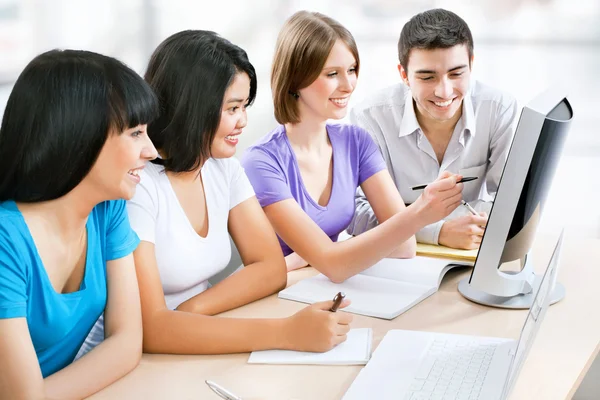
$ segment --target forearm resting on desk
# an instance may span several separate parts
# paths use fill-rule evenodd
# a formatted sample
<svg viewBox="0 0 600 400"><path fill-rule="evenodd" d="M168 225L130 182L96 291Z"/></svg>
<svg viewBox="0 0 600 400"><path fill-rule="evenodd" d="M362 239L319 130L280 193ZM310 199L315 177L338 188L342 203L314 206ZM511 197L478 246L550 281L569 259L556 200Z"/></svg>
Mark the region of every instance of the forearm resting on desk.
<svg viewBox="0 0 600 400"><path fill-rule="evenodd" d="M79 399L89 396L114 382L135 368L141 358L141 342L135 333L120 333L109 337L87 354L63 369L48 377L44 380L46 396L50 399Z"/></svg>

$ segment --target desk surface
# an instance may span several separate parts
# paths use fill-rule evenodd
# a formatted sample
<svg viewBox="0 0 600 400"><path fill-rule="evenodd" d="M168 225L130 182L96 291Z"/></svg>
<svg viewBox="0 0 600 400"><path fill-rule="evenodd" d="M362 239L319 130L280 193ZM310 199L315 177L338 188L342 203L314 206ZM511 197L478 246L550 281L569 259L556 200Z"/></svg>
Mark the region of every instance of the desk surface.
<svg viewBox="0 0 600 400"><path fill-rule="evenodd" d="M144 355L139 366L127 376L95 395L92 399L218 399L204 383L205 379L213 380L246 400L271 399L319 400L340 399L360 371L360 366L291 366L247 365L248 353L213 356ZM566 287L567 294L564 300L550 307L510 399L566 399L572 397L600 349L600 313L596 311L600 301L600 291L597 286L600 281L600 241L594 239L578 241L567 236L564 241L558 278ZM457 292L458 281L467 275L469 270L449 271L438 292L407 312L391 321L354 315L353 328L372 327L375 348L389 329L402 329L517 338L527 311L504 310L485 307L469 302ZM222 315L229 317L285 317L301 309L305 304L279 299L274 295ZM551 256L552 238L542 237L534 245L533 254L537 271L544 268ZM288 285L316 273L311 267L289 273Z"/></svg>

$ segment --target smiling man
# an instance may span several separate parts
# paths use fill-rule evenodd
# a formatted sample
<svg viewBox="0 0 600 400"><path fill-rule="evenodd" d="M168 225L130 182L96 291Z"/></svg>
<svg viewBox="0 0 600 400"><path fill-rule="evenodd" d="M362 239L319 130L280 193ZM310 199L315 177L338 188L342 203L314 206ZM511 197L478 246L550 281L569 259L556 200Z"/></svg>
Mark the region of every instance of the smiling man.
<svg viewBox="0 0 600 400"><path fill-rule="evenodd" d="M427 226L417 233L417 242L439 244L454 248L474 249L479 247L493 198L497 189L513 134L518 105L513 97L471 79L473 59L473 41L471 32L465 21L452 12L441 9L434 9L415 15L403 27L398 44L399 62L398 68L402 82L374 94L351 110L350 118L353 123L367 130L379 145L391 175L403 199L408 203L414 202L422 192L411 190L413 186L432 182L445 170L476 179L464 184L463 199L471 204L481 215L472 215L466 207L460 207L444 220ZM359 191L356 198L356 213L347 232L357 235L377 225L377 219L363 194Z"/></svg>

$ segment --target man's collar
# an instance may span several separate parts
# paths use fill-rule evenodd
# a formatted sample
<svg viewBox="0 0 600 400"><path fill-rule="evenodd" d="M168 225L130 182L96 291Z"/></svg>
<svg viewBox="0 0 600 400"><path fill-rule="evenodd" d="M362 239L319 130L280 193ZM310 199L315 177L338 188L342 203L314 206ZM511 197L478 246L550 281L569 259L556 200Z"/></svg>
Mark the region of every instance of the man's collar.
<svg viewBox="0 0 600 400"><path fill-rule="evenodd" d="M412 96L412 92L408 89L405 95L405 104L403 116L399 132L399 137L408 136L420 128L416 115L414 101ZM469 89L469 90L464 96L462 102L462 115L457 124L462 125L462 131L459 138L461 144L465 145L464 136L464 132L468 130L469 133L472 137L475 133L475 117Z"/></svg>
<svg viewBox="0 0 600 400"><path fill-rule="evenodd" d="M415 111L414 107L414 103L411 91L409 87L405 94L405 104L403 116L401 124L399 131L399 137L407 136L411 134L420 128L417 120Z"/></svg>

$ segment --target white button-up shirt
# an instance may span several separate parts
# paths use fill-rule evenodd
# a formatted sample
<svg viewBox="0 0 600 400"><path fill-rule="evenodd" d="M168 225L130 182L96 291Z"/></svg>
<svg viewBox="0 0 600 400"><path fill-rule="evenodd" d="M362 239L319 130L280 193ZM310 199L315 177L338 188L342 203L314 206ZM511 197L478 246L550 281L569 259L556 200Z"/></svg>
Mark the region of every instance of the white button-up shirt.
<svg viewBox="0 0 600 400"><path fill-rule="evenodd" d="M462 115L457 123L440 166L432 146L418 124L411 92L407 86L401 83L378 92L353 108L350 114L351 122L367 130L379 146L393 180L403 199L408 204L414 202L422 191L412 191L411 187L432 182L445 170L465 176L478 176L477 180L464 183L463 198L477 210L489 213L502 173L514 132L518 107L514 97L473 80L468 93L463 99ZM361 190L357 194L355 215L348 229L348 233L357 235L377 225L377 218ZM418 242L437 244L443 220L423 228L416 236ZM452 219L469 213L465 207L459 207L446 219Z"/></svg>

